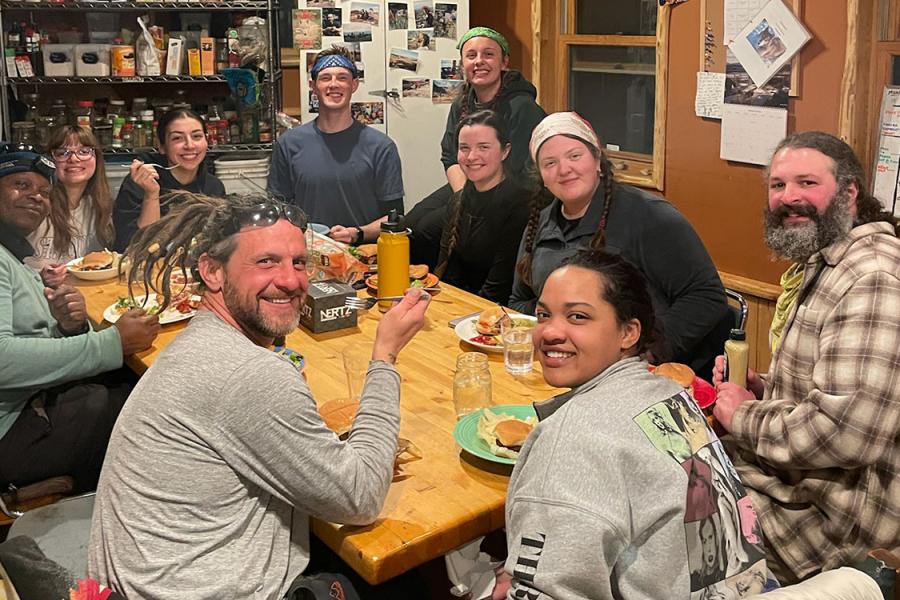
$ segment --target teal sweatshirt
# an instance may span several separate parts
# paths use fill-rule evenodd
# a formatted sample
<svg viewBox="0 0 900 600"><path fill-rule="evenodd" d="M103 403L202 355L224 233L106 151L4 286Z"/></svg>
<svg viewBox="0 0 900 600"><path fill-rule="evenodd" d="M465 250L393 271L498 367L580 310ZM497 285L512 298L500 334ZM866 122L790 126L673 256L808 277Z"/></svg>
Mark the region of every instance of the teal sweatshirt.
<svg viewBox="0 0 900 600"><path fill-rule="evenodd" d="M44 287L39 275L21 262L4 246L0 245L0 439L8 432L31 396L42 389L121 367L123 360L120 337L115 327L67 337L60 331L43 294Z"/></svg>

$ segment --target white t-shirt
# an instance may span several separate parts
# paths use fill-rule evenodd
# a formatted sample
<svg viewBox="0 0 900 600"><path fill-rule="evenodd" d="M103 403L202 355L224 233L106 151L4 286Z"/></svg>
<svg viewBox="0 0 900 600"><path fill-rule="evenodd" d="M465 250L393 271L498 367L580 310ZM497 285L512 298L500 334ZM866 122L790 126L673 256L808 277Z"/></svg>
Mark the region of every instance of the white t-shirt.
<svg viewBox="0 0 900 600"><path fill-rule="evenodd" d="M95 230L94 215L92 208L92 199L88 196L84 196L78 207L71 214L71 219L75 231L68 249L63 253L57 253L53 246L54 240L54 228L49 218L44 221L32 234L27 237L35 251L35 255L26 261L31 266L39 270L43 265L51 263L65 263L93 251L102 250L103 246Z"/></svg>

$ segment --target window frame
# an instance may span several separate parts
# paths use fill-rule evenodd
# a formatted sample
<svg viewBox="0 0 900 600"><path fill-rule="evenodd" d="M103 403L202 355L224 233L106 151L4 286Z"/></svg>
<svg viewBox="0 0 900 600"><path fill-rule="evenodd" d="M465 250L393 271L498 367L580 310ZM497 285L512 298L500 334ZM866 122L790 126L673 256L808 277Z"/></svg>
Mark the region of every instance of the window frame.
<svg viewBox="0 0 900 600"><path fill-rule="evenodd" d="M533 63L539 66L535 83L539 86L541 103L549 113L569 109L570 54L572 46L586 46L655 47L655 106L652 156L622 151L606 150L613 165L616 181L664 191L668 58L668 47L671 5L667 4L658 7L656 35L593 35L569 33L575 31L576 0L532 0L535 37ZM598 131L599 137L603 140L603 131ZM564 74L564 78L559 77L560 72Z"/></svg>

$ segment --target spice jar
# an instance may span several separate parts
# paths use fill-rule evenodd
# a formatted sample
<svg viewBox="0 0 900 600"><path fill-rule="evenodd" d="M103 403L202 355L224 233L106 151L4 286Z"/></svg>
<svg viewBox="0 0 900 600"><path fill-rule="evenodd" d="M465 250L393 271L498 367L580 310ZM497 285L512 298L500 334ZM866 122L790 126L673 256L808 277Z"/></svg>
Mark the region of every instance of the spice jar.
<svg viewBox="0 0 900 600"><path fill-rule="evenodd" d="M466 352L458 356L453 382L453 403L458 419L470 413L492 405L492 383L487 354L476 352Z"/></svg>
<svg viewBox="0 0 900 600"><path fill-rule="evenodd" d="M112 135L113 126L112 122L107 118L102 118L94 122L94 133L97 139L99 145L103 148L108 148L112 146L113 142L113 133Z"/></svg>

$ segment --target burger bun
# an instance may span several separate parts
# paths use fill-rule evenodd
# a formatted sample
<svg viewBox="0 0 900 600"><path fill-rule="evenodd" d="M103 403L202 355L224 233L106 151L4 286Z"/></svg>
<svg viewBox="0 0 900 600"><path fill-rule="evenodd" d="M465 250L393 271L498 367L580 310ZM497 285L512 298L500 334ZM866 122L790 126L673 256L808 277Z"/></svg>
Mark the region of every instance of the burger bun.
<svg viewBox="0 0 900 600"><path fill-rule="evenodd" d="M533 429L533 426L523 421L516 419L503 420L495 426L494 433L497 439L498 445L517 450L520 449L525 440Z"/></svg>
<svg viewBox="0 0 900 600"><path fill-rule="evenodd" d="M679 363L664 363L656 367L654 373L672 379L684 388L691 388L695 375L692 369L686 365Z"/></svg>
<svg viewBox="0 0 900 600"><path fill-rule="evenodd" d="M476 329L480 335L484 335L495 336L500 335L503 321L511 319L500 306L494 306L485 310L480 314L476 325Z"/></svg>

